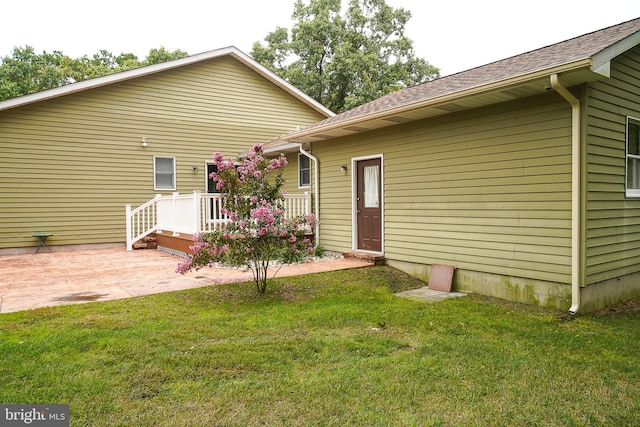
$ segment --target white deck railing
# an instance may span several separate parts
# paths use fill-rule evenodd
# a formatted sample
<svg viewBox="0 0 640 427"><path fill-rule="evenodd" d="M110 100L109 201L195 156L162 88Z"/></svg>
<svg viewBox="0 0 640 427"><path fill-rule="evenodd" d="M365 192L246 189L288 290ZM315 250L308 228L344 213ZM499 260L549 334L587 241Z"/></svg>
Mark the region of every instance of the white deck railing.
<svg viewBox="0 0 640 427"><path fill-rule="evenodd" d="M199 190L192 193L181 195L177 193L167 196L158 195L153 199L134 209L130 205L126 205L126 226L127 250L132 250L134 243L152 233L157 232L172 232L175 237L181 233L194 234L213 230L229 221L228 217L221 213L221 202L219 194L202 194ZM305 192L304 194L291 194L285 195L285 217L290 218L311 213L311 198L309 193Z"/></svg>

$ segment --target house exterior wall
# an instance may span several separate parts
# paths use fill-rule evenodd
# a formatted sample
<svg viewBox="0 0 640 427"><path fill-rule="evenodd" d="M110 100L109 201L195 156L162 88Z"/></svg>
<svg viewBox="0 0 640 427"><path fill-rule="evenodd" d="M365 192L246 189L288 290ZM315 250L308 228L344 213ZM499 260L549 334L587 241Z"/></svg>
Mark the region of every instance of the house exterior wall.
<svg viewBox="0 0 640 427"><path fill-rule="evenodd" d="M640 117L640 45L613 60L611 66L611 78L589 85L586 91L585 121L587 168L586 172L585 261L585 282L591 289L584 292L585 296L593 294L597 296L588 300L597 300L603 303L612 303L606 299L625 297L629 298L640 295L640 285L626 286L625 282L635 282L630 277L634 277L637 284L640 272L640 199L625 197L626 149L626 116ZM595 294L596 289L607 289L604 293L600 291Z"/></svg>
<svg viewBox="0 0 640 427"><path fill-rule="evenodd" d="M526 302L568 307L571 278L571 108L556 93L549 93L538 97L406 124L358 135L317 143L313 146L314 154L320 158L321 244L328 250L347 251L352 249L352 208L351 177L340 175L340 164L350 164L350 158L382 154L384 158L384 255L389 264L427 278L430 265L435 263L453 265L457 270L454 286L458 289L480 292ZM553 300L536 294L541 287L549 288L545 295L554 294Z"/></svg>
<svg viewBox="0 0 640 427"><path fill-rule="evenodd" d="M38 243L31 233L46 232L54 234L47 242L54 245L121 243L125 242L125 204L131 203L134 207L150 199L157 193L167 194L172 191L154 191L154 156L176 157L176 191L183 193L205 189L206 162L216 150L230 156L242 152L255 143L271 139L291 130L326 118L231 57L225 56L203 62L0 112L0 250L32 246ZM142 147L141 137L147 137L148 147Z"/></svg>

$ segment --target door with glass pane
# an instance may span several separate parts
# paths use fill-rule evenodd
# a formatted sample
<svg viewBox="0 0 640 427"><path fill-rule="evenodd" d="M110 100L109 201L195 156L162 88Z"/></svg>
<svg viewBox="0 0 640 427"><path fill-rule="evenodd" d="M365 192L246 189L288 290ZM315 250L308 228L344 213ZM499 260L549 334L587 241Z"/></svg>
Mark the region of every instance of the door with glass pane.
<svg viewBox="0 0 640 427"><path fill-rule="evenodd" d="M375 158L356 162L357 175L356 214L357 228L357 249L378 252L382 252L382 240L381 175L381 158Z"/></svg>
<svg viewBox="0 0 640 427"><path fill-rule="evenodd" d="M222 206L219 198L211 198L208 202L206 208L206 216L208 223L215 224L222 218L221 210ZM217 188L217 182L211 178L211 173L218 171L217 166L211 163L207 163L206 166L207 170L206 177L206 189L208 194L218 194L221 192Z"/></svg>

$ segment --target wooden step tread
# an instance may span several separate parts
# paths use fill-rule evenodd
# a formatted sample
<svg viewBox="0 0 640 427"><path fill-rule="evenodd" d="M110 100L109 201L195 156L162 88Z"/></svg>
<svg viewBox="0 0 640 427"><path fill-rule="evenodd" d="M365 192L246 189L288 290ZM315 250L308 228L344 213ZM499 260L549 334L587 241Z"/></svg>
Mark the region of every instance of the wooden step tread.
<svg viewBox="0 0 640 427"><path fill-rule="evenodd" d="M376 254L361 252L345 252L342 256L346 259L356 259L366 261L371 263L375 265L384 265L384 255L380 254Z"/></svg>

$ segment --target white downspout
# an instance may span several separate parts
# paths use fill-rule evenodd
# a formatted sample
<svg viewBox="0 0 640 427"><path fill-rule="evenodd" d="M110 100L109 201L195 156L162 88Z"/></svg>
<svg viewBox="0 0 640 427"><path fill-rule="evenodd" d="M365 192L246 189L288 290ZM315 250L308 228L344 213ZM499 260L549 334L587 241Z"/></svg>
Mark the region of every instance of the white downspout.
<svg viewBox="0 0 640 427"><path fill-rule="evenodd" d="M308 157L313 160L314 164L314 184L313 188L315 209L315 214L317 221L320 217L319 212L319 185L319 162L317 158L308 152L303 149L302 144L298 144L300 153ZM315 241L314 241L316 248L319 244L320 240L320 226L319 222L316 226Z"/></svg>
<svg viewBox="0 0 640 427"><path fill-rule="evenodd" d="M550 82L553 89L557 92L571 105L572 111L572 227L571 238L572 242L571 255L571 274L572 304L568 312L573 314L577 313L580 308L581 301L580 294L581 289L580 284L580 242L581 214L580 207L581 203L580 178L580 166L581 150L580 137L581 133L580 122L580 101L564 87L560 82L557 73L550 76Z"/></svg>

